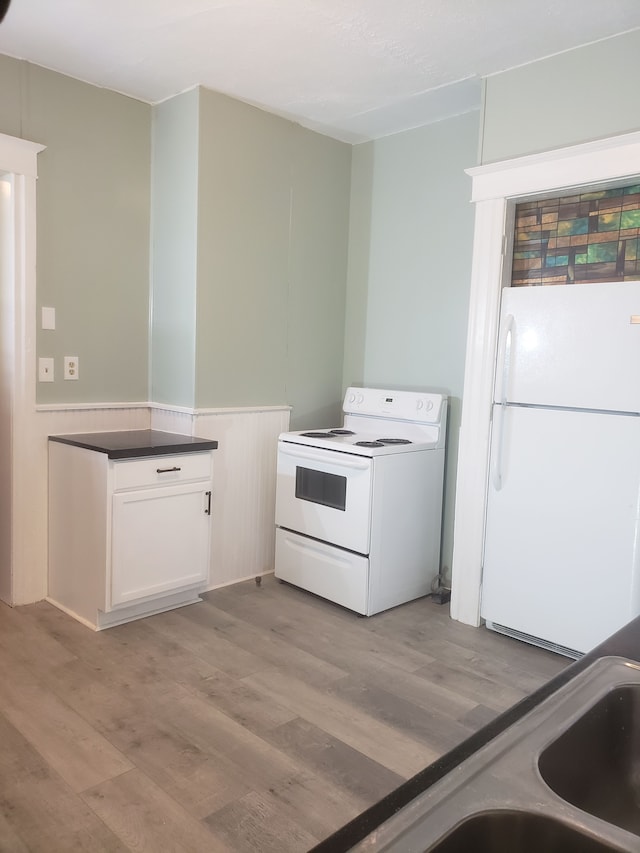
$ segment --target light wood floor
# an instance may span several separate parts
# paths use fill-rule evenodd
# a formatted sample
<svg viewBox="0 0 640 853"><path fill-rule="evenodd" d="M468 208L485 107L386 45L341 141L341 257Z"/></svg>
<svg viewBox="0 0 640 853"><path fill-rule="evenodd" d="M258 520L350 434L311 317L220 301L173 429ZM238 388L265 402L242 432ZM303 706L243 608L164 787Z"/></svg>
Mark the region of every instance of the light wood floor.
<svg viewBox="0 0 640 853"><path fill-rule="evenodd" d="M196 852L226 850L284 853L308 849L563 668L568 660L491 633L450 621L447 609L425 598L367 620L268 577L259 588L253 581L206 594L204 602L95 634L45 602L13 610L0 604L0 851L92 851Z"/></svg>

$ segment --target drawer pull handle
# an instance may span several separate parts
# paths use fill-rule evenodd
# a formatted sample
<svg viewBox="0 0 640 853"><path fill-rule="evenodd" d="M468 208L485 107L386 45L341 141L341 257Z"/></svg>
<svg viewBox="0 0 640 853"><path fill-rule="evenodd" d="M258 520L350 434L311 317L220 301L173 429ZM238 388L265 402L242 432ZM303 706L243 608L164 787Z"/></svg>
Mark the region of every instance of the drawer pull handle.
<svg viewBox="0 0 640 853"><path fill-rule="evenodd" d="M211 508L212 492L210 491L205 492L205 493L207 497L207 507L205 510L205 514L210 515L211 515Z"/></svg>
<svg viewBox="0 0 640 853"><path fill-rule="evenodd" d="M178 472L181 471L181 467L173 467L169 468L158 468L156 469L158 474L174 472Z"/></svg>

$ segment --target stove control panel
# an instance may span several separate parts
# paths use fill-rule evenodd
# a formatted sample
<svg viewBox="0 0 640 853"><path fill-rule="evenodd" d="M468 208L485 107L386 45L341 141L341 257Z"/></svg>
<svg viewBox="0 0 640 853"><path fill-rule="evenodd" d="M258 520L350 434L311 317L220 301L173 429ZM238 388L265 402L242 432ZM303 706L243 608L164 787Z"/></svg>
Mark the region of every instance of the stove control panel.
<svg viewBox="0 0 640 853"><path fill-rule="evenodd" d="M429 392L393 391L378 389L349 387L346 392L343 405L343 412L349 413L390 418L400 420L434 423L440 421L440 414L444 397L440 394Z"/></svg>

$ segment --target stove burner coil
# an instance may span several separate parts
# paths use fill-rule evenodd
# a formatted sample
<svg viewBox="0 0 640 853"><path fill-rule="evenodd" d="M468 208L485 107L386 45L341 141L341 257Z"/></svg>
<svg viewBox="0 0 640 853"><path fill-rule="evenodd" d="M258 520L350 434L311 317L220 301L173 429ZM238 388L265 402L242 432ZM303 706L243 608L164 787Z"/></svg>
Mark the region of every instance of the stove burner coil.
<svg viewBox="0 0 640 853"><path fill-rule="evenodd" d="M375 440L371 441L367 440L363 440L355 442L356 447L357 446L374 448L379 447L384 447L384 444L382 442Z"/></svg>
<svg viewBox="0 0 640 853"><path fill-rule="evenodd" d="M304 432L300 434L305 437L318 438L335 437L331 432L319 431L312 431L308 432Z"/></svg>
<svg viewBox="0 0 640 853"><path fill-rule="evenodd" d="M376 440L385 445L400 445L409 444L413 443L410 440L402 438L381 438Z"/></svg>
<svg viewBox="0 0 640 853"><path fill-rule="evenodd" d="M341 436L348 436L356 434L351 430L345 429L331 429L330 432L331 434Z"/></svg>

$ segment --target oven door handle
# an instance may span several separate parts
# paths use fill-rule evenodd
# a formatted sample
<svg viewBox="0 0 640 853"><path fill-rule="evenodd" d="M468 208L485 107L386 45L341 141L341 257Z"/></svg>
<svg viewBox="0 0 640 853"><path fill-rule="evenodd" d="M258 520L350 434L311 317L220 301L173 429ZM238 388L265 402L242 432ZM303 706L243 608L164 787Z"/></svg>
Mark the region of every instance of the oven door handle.
<svg viewBox="0 0 640 853"><path fill-rule="evenodd" d="M295 449L290 444L285 447L281 441L279 451L281 454L295 458L299 458L332 465L334 466L356 470L368 470L371 462L358 459L343 453L329 450L316 453L307 449L303 450Z"/></svg>

